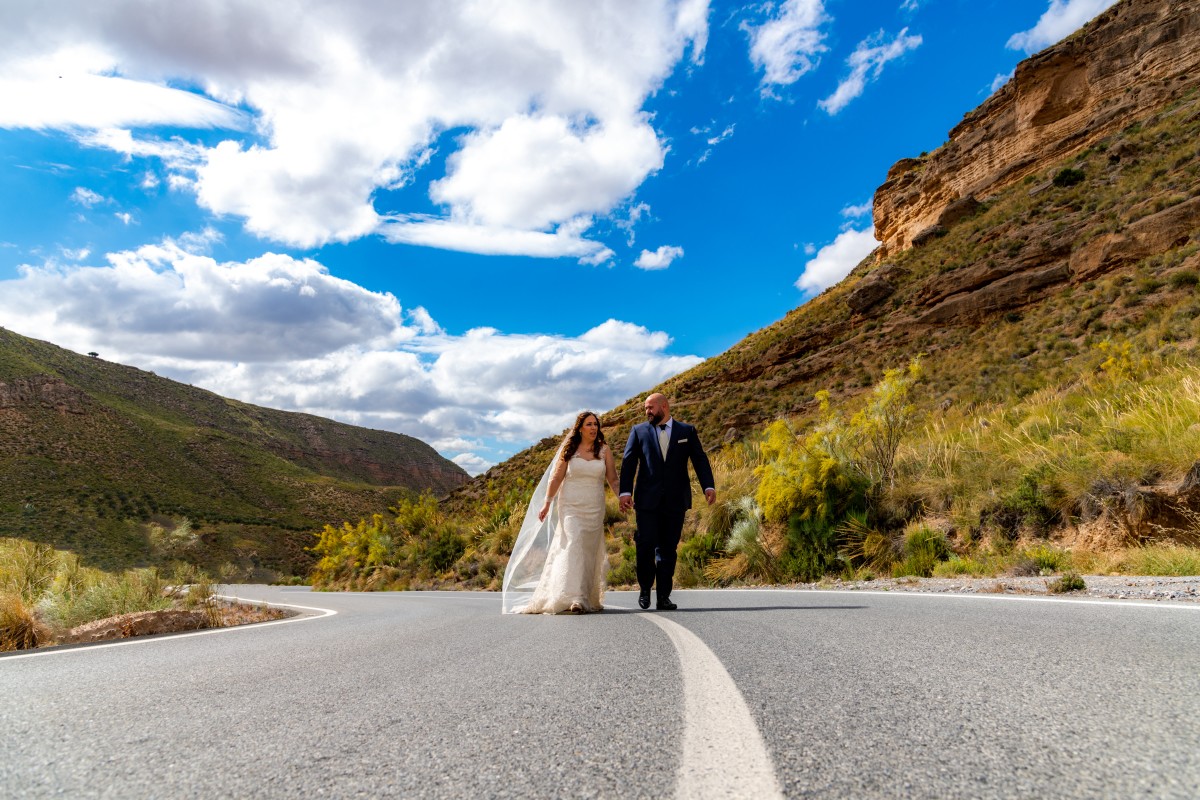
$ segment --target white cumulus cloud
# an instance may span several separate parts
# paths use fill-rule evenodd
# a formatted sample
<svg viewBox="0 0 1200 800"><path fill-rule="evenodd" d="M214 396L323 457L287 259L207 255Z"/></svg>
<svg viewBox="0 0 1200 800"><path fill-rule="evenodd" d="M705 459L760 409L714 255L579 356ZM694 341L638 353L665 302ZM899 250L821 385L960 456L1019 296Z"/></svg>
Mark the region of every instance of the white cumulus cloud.
<svg viewBox="0 0 1200 800"><path fill-rule="evenodd" d="M90 48L72 48L64 44L61 48L24 59L0 58L6 69L0 79L0 128L63 129L175 125L194 128L244 128L247 122L240 111L193 92L104 73L112 67L111 57ZM43 13L46 7L29 7L30 12ZM0 34L0 42L7 38Z"/></svg>
<svg viewBox="0 0 1200 800"><path fill-rule="evenodd" d="M143 159L162 159L169 187L190 193L214 215L235 215L258 237L303 248L356 239L381 230L393 240L458 250L552 256L571 255L591 263L605 259L604 248L588 241L575 220L607 215L627 202L645 180L662 166L666 148L642 106L688 54L700 64L707 41L708 0L597 0L585 3L449 0L434 3L308 2L281 4L234 0L198 0L175 6L165 15L158 0L64 0L50 4L16 4L0 33L0 127L59 128L84 143ZM154 127L221 128L225 137L162 139ZM405 188L425 192L438 209L395 206ZM443 175L427 167L444 163Z"/></svg>
<svg viewBox="0 0 1200 800"><path fill-rule="evenodd" d="M532 231L482 225L414 214L393 216L384 219L379 233L386 239L394 243L411 244L485 255L525 255L539 257L571 256L592 264L601 263L613 256L612 251L601 243L583 238L577 225L564 224L553 232Z"/></svg>
<svg viewBox="0 0 1200 800"><path fill-rule="evenodd" d="M994 93L1009 82L1013 76L1015 71L1015 70L1007 73L997 74L990 84L990 93Z"/></svg>
<svg viewBox="0 0 1200 800"><path fill-rule="evenodd" d="M873 202L869 200L859 204L853 204L845 206L841 211L842 216L849 218L856 218L864 216L871 213L873 209Z"/></svg>
<svg viewBox="0 0 1200 800"><path fill-rule="evenodd" d="M750 61L764 73L760 81L764 92L769 94L773 86L790 85L818 65L820 55L828 49L824 42L825 34L820 27L831 19L825 14L823 0L787 0L778 6L776 14L761 25L742 24L750 39Z"/></svg>
<svg viewBox="0 0 1200 800"><path fill-rule="evenodd" d="M1033 53L1059 41L1077 30L1096 16L1116 3L1118 0L1051 0L1048 8L1031 29L1013 34L1007 42L1007 48Z"/></svg>
<svg viewBox="0 0 1200 800"><path fill-rule="evenodd" d="M76 187L71 196L71 198L74 202L87 208L93 207L96 205L107 202L107 198L85 187Z"/></svg>
<svg viewBox="0 0 1200 800"><path fill-rule="evenodd" d="M817 103L821 108L831 115L835 115L863 93L867 83L878 78L886 64L921 45L922 37L918 35L909 35L905 27L889 42L883 30L859 43L855 50L847 60L850 72L839 84L833 94Z"/></svg>
<svg viewBox="0 0 1200 800"><path fill-rule="evenodd" d="M872 226L862 230L849 229L838 235L833 242L819 249L814 258L806 262L803 272L794 285L803 292L815 294L839 282L878 246Z"/></svg>
<svg viewBox="0 0 1200 800"><path fill-rule="evenodd" d="M495 463L472 452L463 452L450 459L463 469L470 475L475 476L484 472Z"/></svg>
<svg viewBox="0 0 1200 800"><path fill-rule="evenodd" d="M643 250L635 262L635 266L644 270L657 270L666 269L675 260L683 256L684 252L683 248L678 246L664 245L653 251Z"/></svg>
<svg viewBox="0 0 1200 800"><path fill-rule="evenodd" d="M585 214L608 211L663 164L663 152L652 128L644 119L580 126L561 116L518 116L509 118L496 130L467 135L459 151L451 155L447 176L431 185L431 198L452 208L462 217L487 225L525 230L541 230Z"/></svg>
<svg viewBox="0 0 1200 800"><path fill-rule="evenodd" d="M186 247L182 238L107 255L101 265L24 265L18 278L0 282L0 325L81 352L98 351L108 360L127 363L246 402L311 413L359 425L405 433L438 444L444 454L474 471L547 435L557 435L583 407L603 411L700 362L697 356L668 354L670 335L613 318L577 336L512 334L481 327L457 336L446 333L425 307L402 308L398 298L335 277L319 262L270 252L244 262L224 263ZM199 249L216 235L205 232L187 239Z"/></svg>

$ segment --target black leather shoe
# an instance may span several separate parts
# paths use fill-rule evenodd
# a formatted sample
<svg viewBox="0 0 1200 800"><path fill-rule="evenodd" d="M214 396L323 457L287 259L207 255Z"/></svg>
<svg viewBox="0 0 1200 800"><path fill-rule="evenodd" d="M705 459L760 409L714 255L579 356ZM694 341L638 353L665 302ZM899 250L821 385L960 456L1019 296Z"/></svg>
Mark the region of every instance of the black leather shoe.
<svg viewBox="0 0 1200 800"><path fill-rule="evenodd" d="M667 598L656 603L656 610L676 610L678 606Z"/></svg>
<svg viewBox="0 0 1200 800"><path fill-rule="evenodd" d="M639 593L638 604L641 609L648 609L650 604L650 596L648 592Z"/></svg>

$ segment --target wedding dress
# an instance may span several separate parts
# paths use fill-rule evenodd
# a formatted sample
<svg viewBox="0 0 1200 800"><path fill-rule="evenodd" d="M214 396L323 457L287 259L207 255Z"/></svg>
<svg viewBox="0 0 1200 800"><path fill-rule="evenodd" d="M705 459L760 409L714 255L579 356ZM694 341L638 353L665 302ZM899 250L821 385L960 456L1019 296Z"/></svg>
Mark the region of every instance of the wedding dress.
<svg viewBox="0 0 1200 800"><path fill-rule="evenodd" d="M588 460L576 455L568 463L565 477L543 523L537 520L537 513L544 501L549 475L553 472L554 461L531 500L522 529L515 545L504 580L504 613L563 613L575 605L588 612L601 610L607 561L604 534L606 464L603 458Z"/></svg>

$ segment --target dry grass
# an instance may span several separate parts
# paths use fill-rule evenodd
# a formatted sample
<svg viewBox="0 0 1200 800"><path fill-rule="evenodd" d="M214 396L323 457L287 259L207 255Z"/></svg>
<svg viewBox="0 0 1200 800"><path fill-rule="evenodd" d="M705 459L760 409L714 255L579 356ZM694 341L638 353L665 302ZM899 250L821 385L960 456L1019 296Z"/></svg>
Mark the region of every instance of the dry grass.
<svg viewBox="0 0 1200 800"><path fill-rule="evenodd" d="M0 651L8 651L34 648L50 639L50 630L41 623L25 605L20 596L14 594L0 593Z"/></svg>
<svg viewBox="0 0 1200 800"><path fill-rule="evenodd" d="M1096 503L1097 486L1133 485L1182 476L1200 453L1200 366L1158 362L1150 374L1113 378L1107 375L1083 375L1061 387L1046 388L1013 403L947 413L930 421L901 451L900 490L919 497L926 508L950 515L960 529L977 526L984 507L1010 500L1027 475L1045 495L1045 514L1062 518Z"/></svg>
<svg viewBox="0 0 1200 800"><path fill-rule="evenodd" d="M295 613L272 607L265 604L253 605L242 603L237 604L221 603L215 603L216 619L210 627L229 627L287 618Z"/></svg>
<svg viewBox="0 0 1200 800"><path fill-rule="evenodd" d="M225 625L225 613L213 596L214 584L206 574L192 566L178 565L170 580L154 569L127 570L116 574L84 567L73 553L57 551L46 545L22 540L0 538L0 648L19 649L41 645L58 638L69 630L85 623L135 612L161 610L180 607L204 610L211 626Z"/></svg>
<svg viewBox="0 0 1200 800"><path fill-rule="evenodd" d="M59 561L55 550L48 545L23 540L0 539L0 589L21 598L25 603L33 603L50 588L58 571Z"/></svg>
<svg viewBox="0 0 1200 800"><path fill-rule="evenodd" d="M1162 576L1191 576L1200 575L1200 548L1192 547L1164 545L1149 545L1127 550L1122 562L1128 573L1132 574Z"/></svg>

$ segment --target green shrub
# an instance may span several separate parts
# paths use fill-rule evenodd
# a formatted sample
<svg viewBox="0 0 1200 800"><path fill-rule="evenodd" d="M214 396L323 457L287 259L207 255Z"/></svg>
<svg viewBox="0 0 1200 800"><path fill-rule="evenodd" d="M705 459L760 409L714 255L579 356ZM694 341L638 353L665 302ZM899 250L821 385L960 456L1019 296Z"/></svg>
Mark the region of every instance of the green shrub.
<svg viewBox="0 0 1200 800"><path fill-rule="evenodd" d="M1059 171L1053 178L1053 184L1058 187L1063 188L1073 186L1083 181L1086 177L1085 173L1081 170L1068 167Z"/></svg>
<svg viewBox="0 0 1200 800"><path fill-rule="evenodd" d="M1179 289L1197 286L1200 282L1200 274L1193 270L1181 270L1170 275L1168 280L1171 287L1175 289Z"/></svg>
<svg viewBox="0 0 1200 800"><path fill-rule="evenodd" d="M609 570L606 579L608 586L637 585L636 564L636 546L630 543L622 549L620 562Z"/></svg>
<svg viewBox="0 0 1200 800"><path fill-rule="evenodd" d="M1071 558L1069 552L1045 545L1040 545L1029 549L1024 552L1024 556L1029 559L1033 568L1037 570L1036 574L1049 574L1063 571L1071 565Z"/></svg>
<svg viewBox="0 0 1200 800"><path fill-rule="evenodd" d="M1086 585L1082 577L1076 573L1068 571L1059 578L1049 582L1046 587L1050 593L1066 593L1085 590Z"/></svg>
<svg viewBox="0 0 1200 800"><path fill-rule="evenodd" d="M983 577L994 575L995 571L990 565L983 561L972 558L964 558L953 554L948 560L940 562L934 567L932 575L936 577L956 577L960 576Z"/></svg>
<svg viewBox="0 0 1200 800"><path fill-rule="evenodd" d="M139 611L160 610L171 608L174 604L173 599L164 593L167 583L155 569L128 570L121 575L106 575L87 587L79 596L60 599L57 614L64 627L71 628L86 622Z"/></svg>
<svg viewBox="0 0 1200 800"><path fill-rule="evenodd" d="M923 525L919 525L906 532L903 548L903 560L893 565L892 571L893 577L910 576L928 577L933 575L934 570L939 563L948 559L950 555L950 547L945 535L940 532Z"/></svg>
<svg viewBox="0 0 1200 800"><path fill-rule="evenodd" d="M850 566L868 569L874 572L890 570L897 557L897 550L891 536L869 524L867 513L851 512L837 528L839 548L844 559Z"/></svg>
<svg viewBox="0 0 1200 800"><path fill-rule="evenodd" d="M1009 494L999 501L984 507L980 514L980 525L996 527L1011 538L1016 537L1023 524L1036 534L1043 536L1059 516L1055 506L1061 499L1062 491L1052 484L1042 485L1042 470L1034 470L1023 475L1017 485Z"/></svg>
<svg viewBox="0 0 1200 800"><path fill-rule="evenodd" d="M720 585L753 578L761 581L774 582L780 579L774 551L767 541L768 528L764 524L762 512L753 497L745 496L732 503L732 525L721 549L724 555L709 562L704 568L705 577Z"/></svg>
<svg viewBox="0 0 1200 800"><path fill-rule="evenodd" d="M192 522L185 517L175 523L172 527L168 528L153 522L146 525L146 531L148 542L153 553L160 558L167 559L185 558L194 551L199 542L199 535L195 532Z"/></svg>
<svg viewBox="0 0 1200 800"><path fill-rule="evenodd" d="M451 528L445 527L436 531L424 544L420 557L421 562L435 572L441 572L450 568L466 550L466 542Z"/></svg>
<svg viewBox="0 0 1200 800"><path fill-rule="evenodd" d="M780 562L781 572L785 578L807 582L819 580L830 569L840 564L841 560L837 551L837 536L835 526L828 520L812 517L805 517L798 511L789 518L787 532L787 545Z"/></svg>
<svg viewBox="0 0 1200 800"><path fill-rule="evenodd" d="M745 559L748 573L770 580L774 580L774 572L771 555L763 539L762 513L752 497L744 497L739 499L735 505L737 512L724 547L729 554L741 554Z"/></svg>
<svg viewBox="0 0 1200 800"><path fill-rule="evenodd" d="M720 559L739 515L747 503L753 508L753 498L745 496L733 501L720 502L709 508L702 521L703 530L684 540L679 547L677 567L677 578L681 586L692 587L704 583L707 578L707 569L712 562Z"/></svg>
<svg viewBox="0 0 1200 800"><path fill-rule="evenodd" d="M767 520L781 522L795 515L828 524L837 524L850 509L863 507L869 485L867 479L851 467L839 446L844 442L840 432L832 428L835 422L829 421L813 430L802 442L798 442L785 422L777 421L768 427L762 451L765 463L755 471L761 481L754 497Z"/></svg>
<svg viewBox="0 0 1200 800"><path fill-rule="evenodd" d="M706 564L721 553L721 545L717 536L712 533L701 533L684 540L678 549L678 566L682 569L689 569L702 575Z"/></svg>

